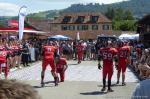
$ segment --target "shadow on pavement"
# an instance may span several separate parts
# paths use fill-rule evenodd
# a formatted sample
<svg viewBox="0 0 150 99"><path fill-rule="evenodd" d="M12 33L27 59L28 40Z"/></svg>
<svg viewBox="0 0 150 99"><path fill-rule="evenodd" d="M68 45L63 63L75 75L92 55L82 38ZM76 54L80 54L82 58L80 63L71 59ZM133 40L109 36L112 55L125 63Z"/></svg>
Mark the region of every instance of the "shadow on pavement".
<svg viewBox="0 0 150 99"><path fill-rule="evenodd" d="M53 85L46 85L43 87L40 86L42 85L38 86L34 86L32 87L37 89L40 88L51 87L56 87Z"/></svg>
<svg viewBox="0 0 150 99"><path fill-rule="evenodd" d="M122 84L112 84L111 86L113 87L122 86ZM103 85L98 85L98 87L103 87ZM107 88L107 85L106 86Z"/></svg>
<svg viewBox="0 0 150 99"><path fill-rule="evenodd" d="M54 81L46 81L48 82L44 82L44 84L54 83Z"/></svg>
<svg viewBox="0 0 150 99"><path fill-rule="evenodd" d="M82 95L103 95L107 93L107 92L93 91L95 92L89 92L79 93Z"/></svg>
<svg viewBox="0 0 150 99"><path fill-rule="evenodd" d="M78 63L73 63L75 64L67 64L70 65L78 65Z"/></svg>
<svg viewBox="0 0 150 99"><path fill-rule="evenodd" d="M33 86L33 88L38 88L51 87L55 87L54 84L50 84L55 82L53 81L48 81L43 83L45 84L44 87L41 87L41 85L39 86ZM48 84L50 85L47 85Z"/></svg>

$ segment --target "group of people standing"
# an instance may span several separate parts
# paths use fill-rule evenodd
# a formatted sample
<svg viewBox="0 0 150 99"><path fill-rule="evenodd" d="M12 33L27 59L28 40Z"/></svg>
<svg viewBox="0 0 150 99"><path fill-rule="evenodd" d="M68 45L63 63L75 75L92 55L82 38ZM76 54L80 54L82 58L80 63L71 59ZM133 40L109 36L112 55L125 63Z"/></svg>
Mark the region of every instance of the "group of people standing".
<svg viewBox="0 0 150 99"><path fill-rule="evenodd" d="M117 83L115 84L119 84L120 74L121 72L122 74L122 84L123 86L126 85L125 80L125 76L126 68L128 64L130 53L130 49L129 45L124 43L120 41L116 43L116 47L111 41L107 41L105 44L105 46L99 49L98 68L100 69L102 68L101 61L102 59L103 63L103 68L102 72L103 78L103 87L101 91L105 91L106 89L106 78L108 75L108 91L110 92L114 91L111 88L111 81L113 73L113 67L114 69L113 65L115 65L118 73L117 74ZM113 60L115 59L115 64L113 64Z"/></svg>
<svg viewBox="0 0 150 99"><path fill-rule="evenodd" d="M8 73L10 70L10 68L22 68L22 66L27 67L25 66L29 66L29 62L34 61L39 59L37 59L39 55L40 54L39 51L37 51L35 47L33 47L33 44L35 43L29 43L29 41L23 41L23 42L15 40L10 40L8 41L4 39L0 40L0 75L2 71L3 73L4 71L5 77L6 79L8 75ZM38 53L37 55L36 52L38 52ZM35 57L36 55L37 57ZM22 64L24 65L21 65Z"/></svg>
<svg viewBox="0 0 150 99"><path fill-rule="evenodd" d="M143 45L139 43L127 42L126 40L125 42L121 41L94 41L96 40L90 41L39 41L39 42L35 40L35 42L33 41L26 41L22 42L16 41L9 42L1 41L0 44L0 71L4 71L3 70L4 67L5 78L7 78L9 70L9 68L16 67L16 66L20 67L22 62L23 66L29 66L29 61L43 60L42 61L41 83L41 86L44 86L44 82L45 70L49 64L51 68L51 72L54 78L55 86L57 86L59 82L59 78L58 74L60 74L60 81L64 83L65 77L65 72L68 66L67 64L67 60L70 59L77 59L77 63L80 64L82 61L87 60L98 60L98 69L102 69L103 68L102 72L103 76L103 86L102 91L106 91L106 79L108 75L108 91L113 91L111 88L111 80L113 73L113 65L115 65L118 73L117 74L117 82L115 83L119 84L120 75L122 72L122 86L126 85L125 81L125 77L126 67L130 65L134 70L140 74L139 76L144 78L145 77L150 77L149 60L150 50L148 49L144 49ZM100 64L102 60L103 64ZM115 61L115 64L112 63Z"/></svg>
<svg viewBox="0 0 150 99"><path fill-rule="evenodd" d="M145 49L143 44L141 42L131 41L125 41L120 40L116 41L97 41L94 46L94 44L93 44L95 51L95 58L98 59L98 69L99 69L103 68L102 72L103 78L103 86L102 91L105 91L106 89L106 78L108 75L108 90L109 92L113 91L111 88L111 80L113 73L113 66L115 65L117 72L117 80L116 84L119 84L120 82L120 76L122 73L122 86L124 86L126 85L125 80L125 75L127 66L129 66L135 71L139 78L144 79L149 78L150 76L150 71L149 67L150 67L149 63L150 55L150 51L149 49ZM87 46L84 42L80 41L82 42L78 42L76 46L77 52L78 63L81 63L82 60L84 60L84 52ZM103 62L103 64L100 63Z"/></svg>

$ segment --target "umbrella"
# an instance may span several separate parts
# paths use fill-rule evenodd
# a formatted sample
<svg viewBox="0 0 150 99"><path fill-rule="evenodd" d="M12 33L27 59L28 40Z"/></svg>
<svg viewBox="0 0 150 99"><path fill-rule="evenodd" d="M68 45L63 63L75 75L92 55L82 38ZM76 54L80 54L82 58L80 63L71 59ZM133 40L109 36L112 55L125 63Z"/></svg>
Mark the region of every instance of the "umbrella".
<svg viewBox="0 0 150 99"><path fill-rule="evenodd" d="M139 34L133 34L135 35L131 35L133 36L135 40L139 40Z"/></svg>
<svg viewBox="0 0 150 99"><path fill-rule="evenodd" d="M119 39L126 40L134 40L135 38L131 35L127 34L123 34L119 36Z"/></svg>
<svg viewBox="0 0 150 99"><path fill-rule="evenodd" d="M56 35L54 36L48 37L49 40L71 40L71 38L66 36L60 35Z"/></svg>

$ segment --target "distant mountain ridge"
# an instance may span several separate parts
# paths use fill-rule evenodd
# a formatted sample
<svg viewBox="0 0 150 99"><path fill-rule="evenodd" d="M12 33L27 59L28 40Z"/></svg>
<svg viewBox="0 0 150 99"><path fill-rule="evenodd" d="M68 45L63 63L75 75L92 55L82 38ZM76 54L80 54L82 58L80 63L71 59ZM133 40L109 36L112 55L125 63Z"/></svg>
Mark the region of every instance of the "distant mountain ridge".
<svg viewBox="0 0 150 99"><path fill-rule="evenodd" d="M136 17L140 18L147 14L150 14L150 0L128 0L130 1L125 1L117 3L107 4L101 4L101 5L98 3L90 3L85 5L83 4L74 4L67 8L62 10L53 10L42 12L31 14L30 13L29 17L36 17L49 19L59 15L60 14L70 12L75 12L73 13L78 12L102 12L102 13L106 12L108 8L112 8L114 9L121 8L126 10L130 10L133 14Z"/></svg>
<svg viewBox="0 0 150 99"><path fill-rule="evenodd" d="M29 13L28 18L34 18L39 19L37 18L44 19L50 19L60 15L60 14L64 13L73 12L73 13L80 12L100 12L104 13L106 12L108 8L112 8L114 9L121 8L126 10L130 10L133 13L134 17L139 18L140 18L147 14L150 14L150 0L128 0L130 1L125 1L117 3L107 4L91 3L84 5L86 4L74 4L69 7L65 9L59 10L53 10L45 11L37 13L30 14ZM18 17L13 17L13 19L15 19Z"/></svg>

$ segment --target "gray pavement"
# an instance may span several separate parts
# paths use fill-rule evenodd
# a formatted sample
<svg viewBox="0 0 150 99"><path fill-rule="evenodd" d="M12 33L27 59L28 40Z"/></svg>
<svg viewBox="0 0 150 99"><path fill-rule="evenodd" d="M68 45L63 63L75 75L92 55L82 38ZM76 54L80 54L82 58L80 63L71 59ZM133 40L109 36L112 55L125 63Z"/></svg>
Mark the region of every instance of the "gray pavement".
<svg viewBox="0 0 150 99"><path fill-rule="evenodd" d="M37 91L38 89L39 94L40 94L42 99L130 99L133 91L136 85L136 83L128 83L127 86L115 85L113 83L113 87L114 92L107 93L107 91L103 93L100 91L102 87L102 84L98 82L90 81L67 81L63 83L60 83L58 87L54 87L54 84L50 82L49 84L48 81L44 88L41 88L39 82L35 81L29 81L25 83L31 84Z"/></svg>
<svg viewBox="0 0 150 99"><path fill-rule="evenodd" d="M126 79L127 85L128 86L115 85L117 72L116 71L114 68L114 74L112 78L112 81L114 92L110 93L101 93L100 90L102 86L102 71L97 69L97 62L95 61L84 61L80 64L75 64L78 62L76 61L68 61L68 64L69 66L66 72L66 80L64 83L60 83L58 87L54 87L54 84L52 83L53 79L50 72L50 68L48 67L46 72L45 83L46 81L46 86L43 88L40 87L40 78L41 66L41 62L38 62L29 67L28 67L13 71L9 74L9 79L15 79L20 80L31 85L38 91L42 98L43 99L88 99L129 99L131 96L132 92L134 89L138 81L138 80L134 74L132 73L130 69L127 69Z"/></svg>

